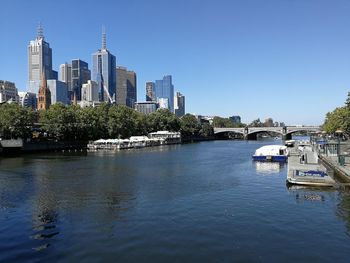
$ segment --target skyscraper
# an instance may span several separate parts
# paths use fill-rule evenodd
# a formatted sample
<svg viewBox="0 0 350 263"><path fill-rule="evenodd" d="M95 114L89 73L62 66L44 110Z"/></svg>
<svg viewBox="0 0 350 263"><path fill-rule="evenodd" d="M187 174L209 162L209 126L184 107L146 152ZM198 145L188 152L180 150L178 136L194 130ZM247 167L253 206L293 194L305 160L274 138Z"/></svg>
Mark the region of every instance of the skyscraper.
<svg viewBox="0 0 350 263"><path fill-rule="evenodd" d="M155 102L156 101L155 92L155 83L153 82L146 82L146 101L151 101Z"/></svg>
<svg viewBox="0 0 350 263"><path fill-rule="evenodd" d="M19 101L18 93L15 83L7 81L1 80L0 81L0 103L6 102L11 100L17 102Z"/></svg>
<svg viewBox="0 0 350 263"><path fill-rule="evenodd" d="M68 91L72 91L72 80L71 74L72 68L71 64L65 63L60 65L59 76L59 80L66 83L68 88Z"/></svg>
<svg viewBox="0 0 350 263"><path fill-rule="evenodd" d="M100 101L108 101L110 96L112 98L116 96L116 57L109 52L106 47L106 34L103 29L102 38L102 48L92 55L92 63L93 63L91 79L98 83L99 91L99 97ZM104 89L104 86L108 91L109 95L108 97L107 93Z"/></svg>
<svg viewBox="0 0 350 263"><path fill-rule="evenodd" d="M118 66L117 67L116 72L117 80L116 99L116 103L119 105L125 105L129 107L134 108L134 103L136 102L137 96L136 77L136 73L133 71L128 71L126 67Z"/></svg>
<svg viewBox="0 0 350 263"><path fill-rule="evenodd" d="M156 80L155 83L155 96L157 100L158 103L159 101L159 99L168 99L168 109L172 112L174 113L174 87L172 83L172 76L170 75L165 75L162 80Z"/></svg>
<svg viewBox="0 0 350 263"><path fill-rule="evenodd" d="M91 79L91 73L89 69L88 68L88 63L79 59L73 59L72 62L71 70L71 74L72 80L71 79L72 90L73 94L70 94L70 99L74 98L74 93L75 95L77 100L81 100L81 89L83 84L87 83L87 81Z"/></svg>
<svg viewBox="0 0 350 263"><path fill-rule="evenodd" d="M181 117L181 116L185 115L185 96L180 93L181 92L176 92L176 94L174 98L174 104L175 114L177 117Z"/></svg>
<svg viewBox="0 0 350 263"><path fill-rule="evenodd" d="M52 50L49 44L44 40L43 29L41 25L39 25L38 30L37 36L35 40L32 40L28 46L28 88L30 92L38 93L38 91L42 77L43 71L48 80L52 78Z"/></svg>

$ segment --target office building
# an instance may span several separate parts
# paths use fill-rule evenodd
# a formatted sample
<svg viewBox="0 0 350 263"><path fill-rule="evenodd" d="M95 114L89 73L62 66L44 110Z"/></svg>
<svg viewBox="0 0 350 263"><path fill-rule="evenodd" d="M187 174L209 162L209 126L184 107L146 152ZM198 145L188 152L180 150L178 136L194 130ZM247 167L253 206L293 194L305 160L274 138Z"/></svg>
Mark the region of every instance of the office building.
<svg viewBox="0 0 350 263"><path fill-rule="evenodd" d="M16 89L15 83L8 81L0 80L0 103L11 101L18 102L19 100L17 88Z"/></svg>
<svg viewBox="0 0 350 263"><path fill-rule="evenodd" d="M68 94L70 95L70 99L74 99L73 98L75 94L76 100L81 100L81 89L83 84L87 83L87 81L91 79L91 73L89 69L88 68L88 63L79 59L73 59L71 65L71 76L72 94Z"/></svg>
<svg viewBox="0 0 350 263"><path fill-rule="evenodd" d="M274 125L273 119L271 118L267 118L264 123L264 126L267 127L273 127Z"/></svg>
<svg viewBox="0 0 350 263"><path fill-rule="evenodd" d="M59 102L66 105L67 103L68 105L68 87L66 83L61 81L55 80L47 80L47 87L49 88L51 95L51 104L54 104Z"/></svg>
<svg viewBox="0 0 350 263"><path fill-rule="evenodd" d="M164 99L167 99L168 103L168 108L170 111L174 113L174 87L172 83L172 76L170 75L166 75L168 76L164 76L162 80L156 80L155 83L155 96L160 106L166 104L164 104L166 100Z"/></svg>
<svg viewBox="0 0 350 263"><path fill-rule="evenodd" d="M134 108L134 103L136 102L137 96L136 77L136 73L133 71L128 71L126 67L118 66L116 69L117 84L116 93L116 101L117 105L125 105L129 107Z"/></svg>
<svg viewBox="0 0 350 263"><path fill-rule="evenodd" d="M174 106L175 114L177 117L181 117L181 116L185 115L185 96L180 93L181 92L176 92L176 94L174 98Z"/></svg>
<svg viewBox="0 0 350 263"><path fill-rule="evenodd" d="M111 101L111 102L115 100L116 92L116 57L109 52L106 47L106 34L103 29L102 38L102 48L92 55L92 62L93 64L92 69L91 80L95 81L98 85L99 91L99 100L102 101Z"/></svg>
<svg viewBox="0 0 350 263"><path fill-rule="evenodd" d="M81 100L84 101L88 101L90 102L99 100L99 95L98 84L94 81L88 80L88 82L87 83L82 85L81 96L82 96Z"/></svg>
<svg viewBox="0 0 350 263"><path fill-rule="evenodd" d="M157 102L159 106L160 109L170 109L169 104L169 99L167 98L158 98L158 102Z"/></svg>
<svg viewBox="0 0 350 263"><path fill-rule="evenodd" d="M57 80L58 80L58 72L54 70L52 70L52 78L50 79Z"/></svg>
<svg viewBox="0 0 350 263"><path fill-rule="evenodd" d="M153 82L146 82L146 101L151 101L155 102L156 101L155 92L155 83Z"/></svg>
<svg viewBox="0 0 350 263"><path fill-rule="evenodd" d="M72 92L72 76L71 74L72 68L71 64L65 63L60 65L59 76L59 80L66 83L68 88L68 91L71 92Z"/></svg>
<svg viewBox="0 0 350 263"><path fill-rule="evenodd" d="M37 100L36 95L35 93L27 92L18 92L19 98L19 104L24 107L29 107L33 109L33 110L37 109Z"/></svg>
<svg viewBox="0 0 350 263"><path fill-rule="evenodd" d="M41 79L42 81L42 74L45 73L46 79L53 79L52 72L52 50L49 44L44 39L43 28L39 25L36 39L31 41L28 46L28 89L29 91L37 94L40 84Z"/></svg>
<svg viewBox="0 0 350 263"><path fill-rule="evenodd" d="M149 101L145 102L136 102L135 105L135 110L141 113L145 114L149 114L156 111L158 107L158 104L156 102L152 102Z"/></svg>

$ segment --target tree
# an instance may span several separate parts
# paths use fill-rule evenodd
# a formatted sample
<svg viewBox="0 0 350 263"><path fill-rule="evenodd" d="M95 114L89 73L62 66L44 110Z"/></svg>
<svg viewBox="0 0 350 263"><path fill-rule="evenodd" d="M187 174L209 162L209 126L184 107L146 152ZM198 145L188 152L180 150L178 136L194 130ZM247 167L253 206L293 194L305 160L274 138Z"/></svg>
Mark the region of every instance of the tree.
<svg viewBox="0 0 350 263"><path fill-rule="evenodd" d="M31 138L31 131L33 126L34 114L31 108L25 108L15 103L7 104L9 103L5 103L0 105L0 137L7 139L12 138Z"/></svg>
<svg viewBox="0 0 350 263"><path fill-rule="evenodd" d="M180 129L182 137L189 137L198 136L201 129L201 126L195 116L190 114L185 114L187 115L182 116L180 120L181 124L181 129Z"/></svg>
<svg viewBox="0 0 350 263"><path fill-rule="evenodd" d="M121 137L123 138L127 138L131 136L136 135L137 129L138 123L137 125L138 114L136 111L126 106L122 105L118 106L114 105L110 107L108 115L109 119L108 120L108 129L110 137L115 138Z"/></svg>
<svg viewBox="0 0 350 263"><path fill-rule="evenodd" d="M200 131L199 134L204 137L210 137L214 136L214 130L212 126L208 123L204 123L202 126Z"/></svg>
<svg viewBox="0 0 350 263"><path fill-rule="evenodd" d="M252 121L248 126L251 127L263 127L264 125L260 120L260 118L257 119Z"/></svg>
<svg viewBox="0 0 350 263"><path fill-rule="evenodd" d="M178 117L177 117L167 109L160 109L148 115L149 128L149 132L161 131L162 130L175 131L179 131L180 129L180 121Z"/></svg>
<svg viewBox="0 0 350 263"><path fill-rule="evenodd" d="M335 131L339 129L343 131L348 134L350 134L350 114L349 110L346 106L344 107L340 107L336 108L333 112L329 112L326 114L326 118L324 123L323 126L323 130L324 130L328 133L335 133Z"/></svg>

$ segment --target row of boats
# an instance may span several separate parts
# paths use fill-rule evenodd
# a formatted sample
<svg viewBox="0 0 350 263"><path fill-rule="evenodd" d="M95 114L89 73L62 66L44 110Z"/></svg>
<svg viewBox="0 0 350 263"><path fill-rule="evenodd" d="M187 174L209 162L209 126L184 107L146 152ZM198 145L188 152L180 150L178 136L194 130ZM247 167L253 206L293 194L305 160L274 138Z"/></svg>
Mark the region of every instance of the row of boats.
<svg viewBox="0 0 350 263"><path fill-rule="evenodd" d="M87 146L88 150L92 151L103 150L119 150L124 149L139 148L157 146L163 145L176 144L181 143L181 134L178 132L160 131L151 133L146 136L132 136L128 139L101 139L91 142Z"/></svg>
<svg viewBox="0 0 350 263"><path fill-rule="evenodd" d="M296 141L292 140L290 141L286 141L285 145L267 145L257 149L252 157L254 161L288 162L287 182L291 184L313 186L335 186L335 181L328 173L326 168L318 162L318 155L316 151L314 151L313 146L308 141Z"/></svg>

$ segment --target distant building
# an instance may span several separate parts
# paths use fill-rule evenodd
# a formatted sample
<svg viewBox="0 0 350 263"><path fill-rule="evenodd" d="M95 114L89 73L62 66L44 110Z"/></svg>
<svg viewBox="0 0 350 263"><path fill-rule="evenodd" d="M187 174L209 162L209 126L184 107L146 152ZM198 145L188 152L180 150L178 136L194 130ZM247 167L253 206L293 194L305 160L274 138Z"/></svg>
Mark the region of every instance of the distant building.
<svg viewBox="0 0 350 263"><path fill-rule="evenodd" d="M18 92L16 87L15 84L15 83L7 81L1 80L0 81L0 103L6 102L11 100L15 102L19 102Z"/></svg>
<svg viewBox="0 0 350 263"><path fill-rule="evenodd" d="M160 109L170 109L169 104L169 99L167 98L158 98L157 101L158 99L158 104Z"/></svg>
<svg viewBox="0 0 350 263"><path fill-rule="evenodd" d="M172 76L170 75L166 75L168 76L164 76L162 80L156 80L155 83L155 96L157 100L157 102L161 105L159 106L164 105L165 99L169 100L168 101L168 109L172 112L174 113L174 87L172 83Z"/></svg>
<svg viewBox="0 0 350 263"><path fill-rule="evenodd" d="M99 93L98 84L94 81L88 80L88 82L87 83L82 85L82 89L81 94L82 92L82 96L81 100L84 101L90 101L88 102L98 101L99 99Z"/></svg>
<svg viewBox="0 0 350 263"><path fill-rule="evenodd" d="M71 64L65 63L60 65L59 76L59 80L66 83L68 88L68 90L71 94L72 92L72 73L71 75L72 68Z"/></svg>
<svg viewBox="0 0 350 263"><path fill-rule="evenodd" d="M19 98L19 104L24 107L29 107L33 109L37 109L37 100L36 95L35 93L27 92L18 92Z"/></svg>
<svg viewBox="0 0 350 263"><path fill-rule="evenodd" d="M40 84L41 79L42 81L42 73L45 73L46 79L53 79L52 72L52 50L48 42L44 41L43 28L39 24L37 36L35 40L32 40L28 46L28 89L29 91L37 94Z"/></svg>
<svg viewBox="0 0 350 263"><path fill-rule="evenodd" d="M200 124L204 124L207 123L211 125L213 124L213 122L214 116L207 116L199 115L195 115L195 116Z"/></svg>
<svg viewBox="0 0 350 263"><path fill-rule="evenodd" d="M71 65L71 78L72 92L70 95L70 99L74 98L74 93L75 95L77 100L81 100L81 89L83 84L87 83L87 81L91 79L91 73L89 69L88 68L88 63L79 59L73 59Z"/></svg>
<svg viewBox="0 0 350 263"><path fill-rule="evenodd" d="M46 110L50 107L51 103L51 93L48 87L47 86L47 82L45 76L45 72L44 74L43 72L42 77L43 75L40 87L38 91L37 108L39 110Z"/></svg>
<svg viewBox="0 0 350 263"><path fill-rule="evenodd" d="M146 102L136 102L135 105L135 110L144 114L149 114L156 111L158 107L158 104L155 102L148 101Z"/></svg>
<svg viewBox="0 0 350 263"><path fill-rule="evenodd" d="M185 115L185 96L184 96L179 92L177 92L174 98L174 106L175 114L177 117L181 117L181 116Z"/></svg>
<svg viewBox="0 0 350 263"><path fill-rule="evenodd" d="M273 119L271 118L267 118L264 123L264 126L267 127L273 127L274 125Z"/></svg>
<svg viewBox="0 0 350 263"><path fill-rule="evenodd" d="M54 104L59 102L65 104L65 105L68 104L68 87L66 83L61 81L55 80L47 80L47 87L49 88L51 95L51 104Z"/></svg>
<svg viewBox="0 0 350 263"><path fill-rule="evenodd" d="M155 102L156 101L155 92L155 83L153 82L146 82L146 101L151 101Z"/></svg>
<svg viewBox="0 0 350 263"><path fill-rule="evenodd" d="M235 124L241 124L241 117L237 115L238 116L232 116L228 118Z"/></svg>
<svg viewBox="0 0 350 263"><path fill-rule="evenodd" d="M136 102L137 98L136 76L136 73L133 71L128 71L126 67L118 66L116 69L117 82L116 93L116 104L119 105L125 105L129 107L134 108L134 103Z"/></svg>
<svg viewBox="0 0 350 263"><path fill-rule="evenodd" d="M52 70L52 79L54 80L58 80L58 72L54 70Z"/></svg>
<svg viewBox="0 0 350 263"><path fill-rule="evenodd" d="M102 48L92 55L92 60L93 64L92 69L91 80L95 81L98 85L99 89L99 101L109 101L109 96L112 98L116 96L116 57L109 52L106 47L106 35L103 30L102 37ZM108 91L109 95L108 97L107 93L104 89L104 85Z"/></svg>

